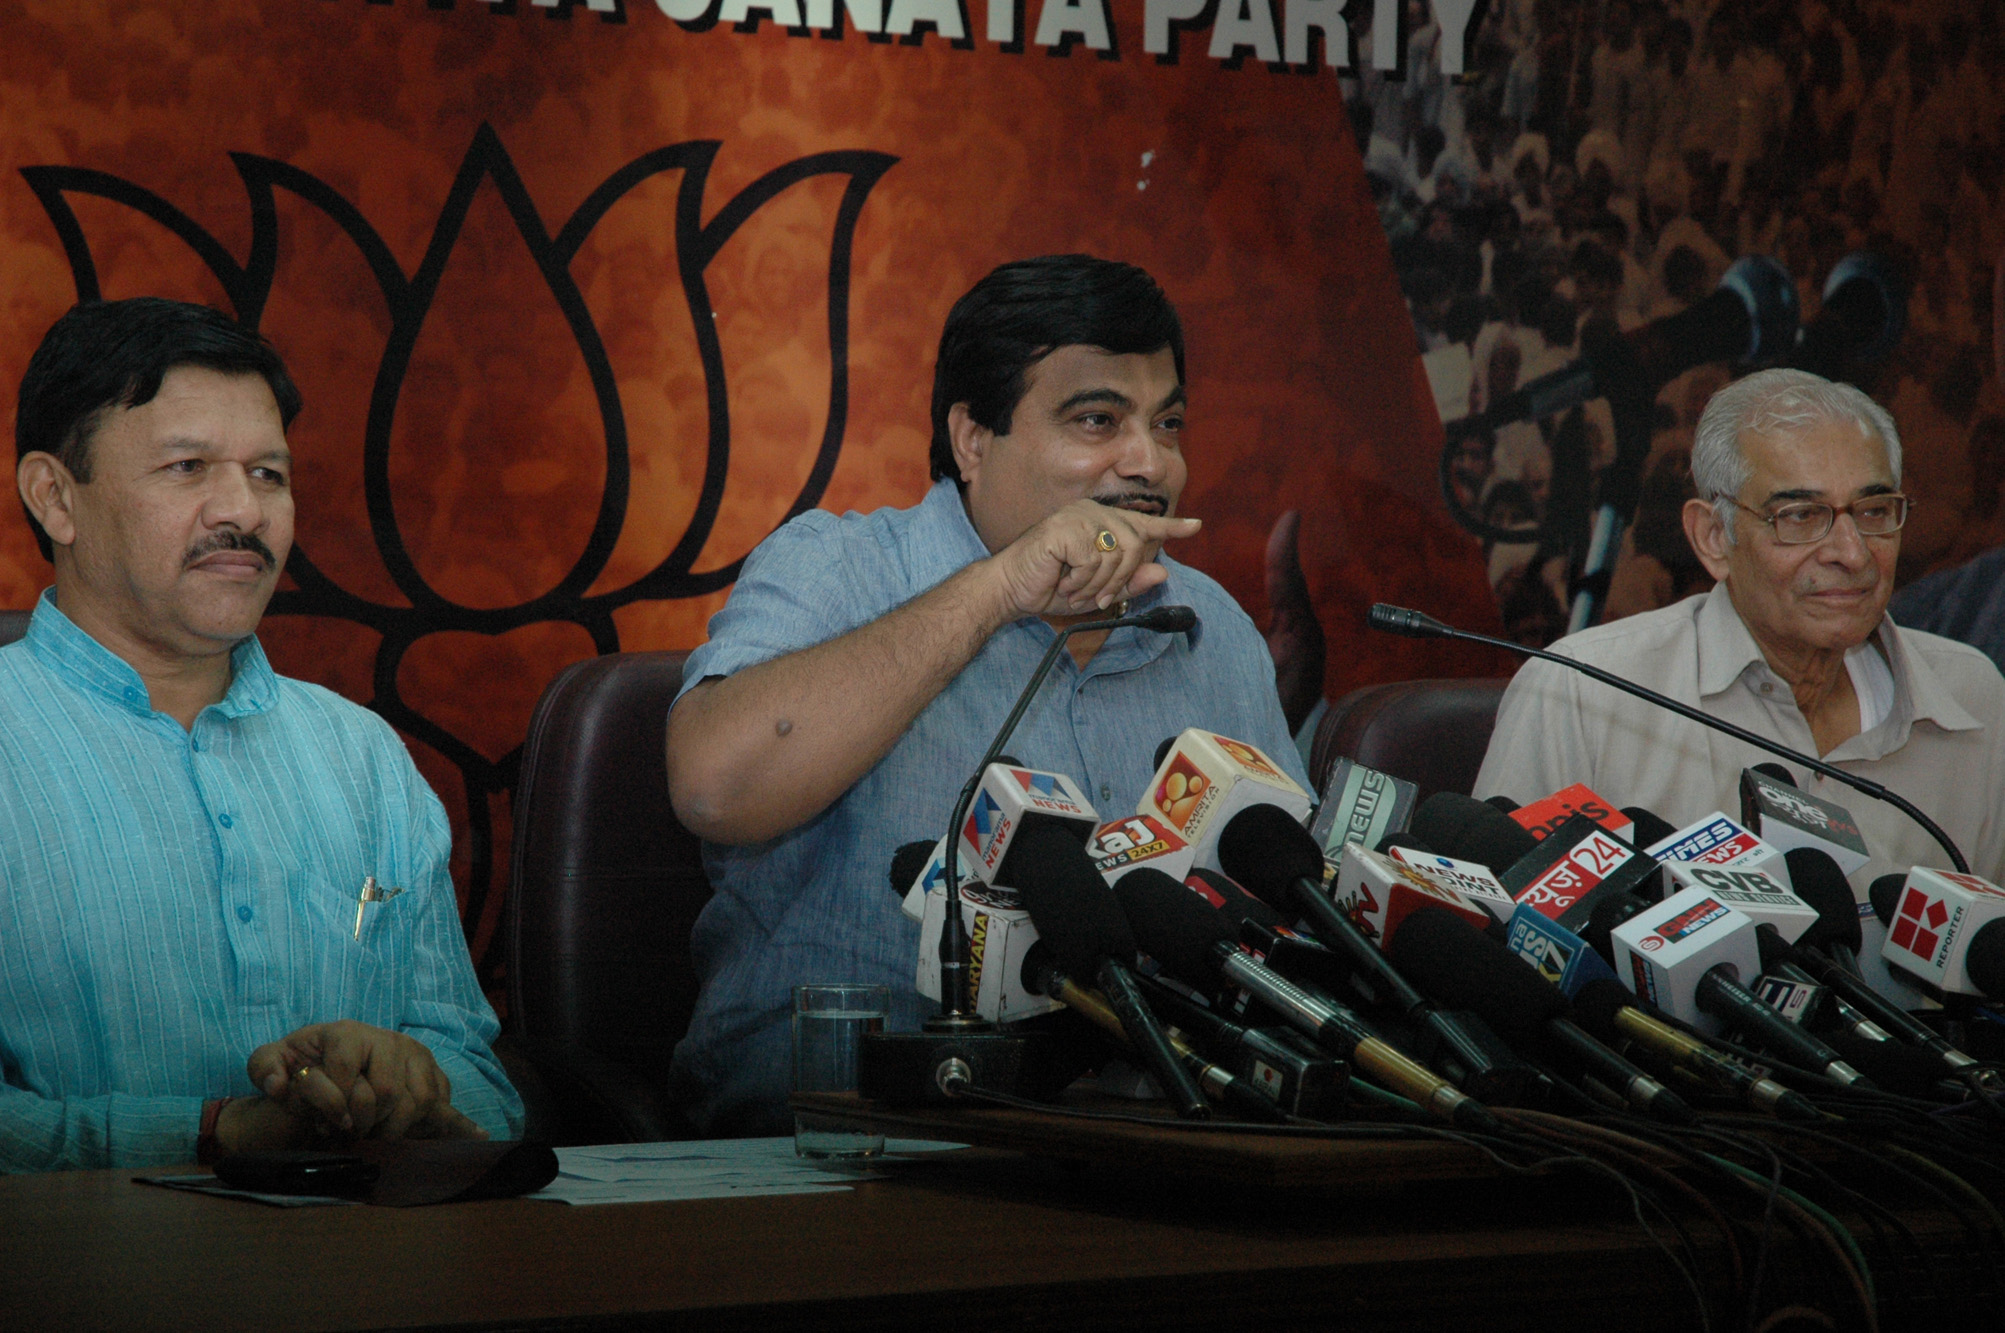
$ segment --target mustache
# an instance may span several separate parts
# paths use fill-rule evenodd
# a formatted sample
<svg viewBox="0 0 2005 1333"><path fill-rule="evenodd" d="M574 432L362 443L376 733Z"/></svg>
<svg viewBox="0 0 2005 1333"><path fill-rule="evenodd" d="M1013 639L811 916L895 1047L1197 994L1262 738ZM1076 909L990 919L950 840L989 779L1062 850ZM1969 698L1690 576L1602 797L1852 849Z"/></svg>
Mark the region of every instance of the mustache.
<svg viewBox="0 0 2005 1333"><path fill-rule="evenodd" d="M184 556L184 569L213 554L223 551L247 551L259 556L268 571L276 564L276 557L267 544L254 534L225 529L195 544Z"/></svg>
<svg viewBox="0 0 2005 1333"><path fill-rule="evenodd" d="M1149 505L1154 515L1160 517L1168 512L1170 502L1167 496L1158 493L1142 490L1138 491L1095 495L1091 497L1094 502L1109 507L1125 507L1139 503Z"/></svg>

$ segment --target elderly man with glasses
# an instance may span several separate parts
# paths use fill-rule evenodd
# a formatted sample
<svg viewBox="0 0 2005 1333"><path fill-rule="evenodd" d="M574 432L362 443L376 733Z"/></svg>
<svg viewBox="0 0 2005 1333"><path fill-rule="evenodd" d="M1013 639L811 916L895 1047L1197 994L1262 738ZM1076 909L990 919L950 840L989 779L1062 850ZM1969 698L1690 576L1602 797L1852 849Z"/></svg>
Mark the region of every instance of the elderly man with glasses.
<svg viewBox="0 0 2005 1333"><path fill-rule="evenodd" d="M2005 680L1981 652L1943 638L1897 627L1886 614L1902 527L1913 502L1901 492L1900 440L1890 415L1858 389L1795 370L1769 370L1738 380L1712 398L1698 425L1691 466L1697 492L1682 514L1687 538L1717 584L1710 593L1566 637L1552 647L1882 784L1913 801L1946 829L1981 876L2005 879ZM1773 756L1553 664L1526 663L1506 692L1475 792L1528 802L1577 781L1622 806L1641 805L1680 827L1716 810L1736 812L1740 771ZM1947 858L1926 832L1900 812L1819 776L1796 773L1804 789L1844 805L1858 820L1873 858L1851 878L1860 900L1875 876L1917 864L1943 866ZM1901 992L1878 962L1878 923L1867 917L1865 955L1876 983Z"/></svg>

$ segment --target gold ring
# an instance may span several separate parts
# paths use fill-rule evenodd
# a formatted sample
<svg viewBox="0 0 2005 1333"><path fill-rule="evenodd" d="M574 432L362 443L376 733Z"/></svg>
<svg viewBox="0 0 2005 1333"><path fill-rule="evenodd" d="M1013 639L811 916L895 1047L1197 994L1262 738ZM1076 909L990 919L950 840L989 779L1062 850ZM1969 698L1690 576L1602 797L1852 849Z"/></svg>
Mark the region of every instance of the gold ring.
<svg viewBox="0 0 2005 1333"><path fill-rule="evenodd" d="M1095 537L1095 544L1098 550L1108 553L1112 553L1118 549L1118 541L1115 534L1110 530L1102 528Z"/></svg>
<svg viewBox="0 0 2005 1333"><path fill-rule="evenodd" d="M291 1079L295 1084L303 1082L312 1070L311 1066L303 1066L291 1075Z"/></svg>

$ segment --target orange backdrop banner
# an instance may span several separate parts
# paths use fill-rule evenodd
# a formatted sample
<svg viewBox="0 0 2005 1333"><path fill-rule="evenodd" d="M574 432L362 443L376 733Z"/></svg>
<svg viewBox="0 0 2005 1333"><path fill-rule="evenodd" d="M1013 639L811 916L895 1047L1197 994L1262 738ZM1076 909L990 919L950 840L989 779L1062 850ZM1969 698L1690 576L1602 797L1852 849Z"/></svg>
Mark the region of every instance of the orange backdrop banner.
<svg viewBox="0 0 2005 1333"><path fill-rule="evenodd" d="M15 379L47 326L78 297L159 294L212 303L267 332L288 359L308 402L296 426L298 545L262 635L277 666L376 707L403 732L455 817L460 880L478 952L497 920L515 760L535 698L562 665L597 652L694 646L748 550L794 511L913 504L924 491L933 349L950 302L998 262L1039 253L1082 250L1141 264L1161 280L1188 324L1191 483L1182 508L1207 524L1177 555L1213 573L1262 618L1264 540L1283 510L1303 510L1302 558L1330 639L1330 693L1372 680L1499 669L1499 661L1362 633L1361 609L1376 598L1414 603L1479 628L1497 622L1476 542L1449 522L1434 481L1442 433L1331 68L1269 66L1255 6L1222 3L1180 22L1175 63L1150 52L1147 25L1178 7L1051 3L1082 30L1040 46L1046 5L1014 10L1018 41L991 42L980 4L960 44L923 22L901 38L861 33L855 6L840 38L779 26L795 8L717 4L684 24L663 3L488 3L484 0L18 0L0 20L4 365ZM15 506L0 527L0 606L29 607L49 575ZM1217 15L1242 26L1236 60L1214 54ZM882 20L955 10L892 0ZM1105 50L1092 45L1091 13L1111 14Z"/></svg>

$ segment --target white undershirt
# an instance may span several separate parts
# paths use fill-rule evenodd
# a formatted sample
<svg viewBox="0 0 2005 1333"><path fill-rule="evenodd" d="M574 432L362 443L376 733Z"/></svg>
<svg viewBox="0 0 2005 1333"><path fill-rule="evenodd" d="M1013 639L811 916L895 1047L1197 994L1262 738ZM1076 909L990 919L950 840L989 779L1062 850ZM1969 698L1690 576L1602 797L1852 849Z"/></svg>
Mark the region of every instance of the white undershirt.
<svg viewBox="0 0 2005 1333"><path fill-rule="evenodd" d="M1845 653L1845 662L1858 702L1861 734L1872 731L1890 715L1895 697L1895 683L1889 664L1871 639Z"/></svg>

